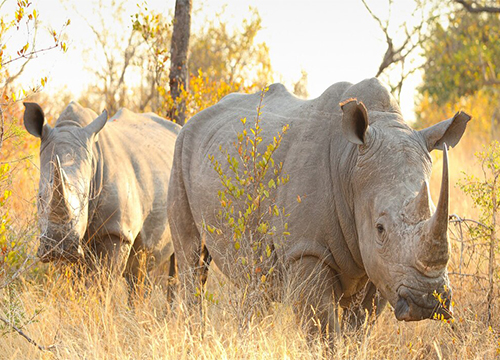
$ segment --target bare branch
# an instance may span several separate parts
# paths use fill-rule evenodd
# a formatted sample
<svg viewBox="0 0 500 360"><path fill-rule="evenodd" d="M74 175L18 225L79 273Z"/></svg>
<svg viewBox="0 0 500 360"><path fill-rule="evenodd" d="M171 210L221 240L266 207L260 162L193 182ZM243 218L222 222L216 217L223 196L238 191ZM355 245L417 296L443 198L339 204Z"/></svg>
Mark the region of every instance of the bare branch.
<svg viewBox="0 0 500 360"><path fill-rule="evenodd" d="M377 22L385 37L386 38L387 48L381 63L375 77L379 77L389 67L394 64L400 63L404 63L407 57L419 47L425 39L422 31L425 21L423 18L420 22L409 31L406 22L400 26L398 31L402 31L404 30L405 38L401 45L396 47L389 31L390 14L387 21L382 21L371 9L366 2L366 0L361 0L363 4L373 19ZM393 86L393 89L398 89L399 93L401 90L402 83L408 74L405 77L404 73L396 86ZM389 1L389 14L391 13L392 1Z"/></svg>
<svg viewBox="0 0 500 360"><path fill-rule="evenodd" d="M489 229L491 228L487 225L483 223L476 220L464 218L460 218L457 214L452 214L451 216L450 214L450 218L449 222L452 223L465 223L470 222L483 227L484 228Z"/></svg>
<svg viewBox="0 0 500 360"><path fill-rule="evenodd" d="M26 334L19 328L6 319L0 316L0 321L4 322L5 324L14 330L20 335L25 338L28 342L38 348L39 350L44 351L51 351L55 349L55 345L45 346L40 345Z"/></svg>
<svg viewBox="0 0 500 360"><path fill-rule="evenodd" d="M452 275L466 277L471 277L482 280L487 280L487 278L483 276L474 274L461 273L457 272L448 272L449 275Z"/></svg>
<svg viewBox="0 0 500 360"><path fill-rule="evenodd" d="M473 13L500 13L500 7L490 6L484 6L480 5L475 1L471 1L470 3L464 0L453 0L457 3L461 4L468 12Z"/></svg>

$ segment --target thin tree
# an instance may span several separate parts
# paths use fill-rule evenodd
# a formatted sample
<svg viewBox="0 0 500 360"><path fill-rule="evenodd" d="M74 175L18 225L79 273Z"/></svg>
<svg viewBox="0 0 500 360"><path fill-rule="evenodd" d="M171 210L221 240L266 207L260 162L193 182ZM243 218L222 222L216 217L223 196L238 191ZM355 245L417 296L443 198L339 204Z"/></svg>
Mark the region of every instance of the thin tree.
<svg viewBox="0 0 500 360"><path fill-rule="evenodd" d="M394 4L394 0L387 0L388 6L388 16L384 19L374 13L368 4L366 0L361 0L364 6L371 16L379 25L385 37L387 48L375 77L379 78L384 74L392 93L399 98L401 93L404 81L411 75L419 69L420 65L413 63L415 55L427 39L426 28L436 17L431 15L432 11L426 12L421 0L414 0L414 11L411 19L408 19L397 26L394 23L395 18L391 18L391 14ZM400 73L399 78L388 75L394 73L397 65L401 68L395 73ZM397 45L394 39L398 38Z"/></svg>
<svg viewBox="0 0 500 360"><path fill-rule="evenodd" d="M192 0L176 0L173 32L171 44L171 59L170 78L169 83L171 96L173 100L173 104L167 112L167 117L170 118L180 125L184 125L185 121L185 101L182 97L182 89L186 90L188 73L187 62L190 35L191 19Z"/></svg>

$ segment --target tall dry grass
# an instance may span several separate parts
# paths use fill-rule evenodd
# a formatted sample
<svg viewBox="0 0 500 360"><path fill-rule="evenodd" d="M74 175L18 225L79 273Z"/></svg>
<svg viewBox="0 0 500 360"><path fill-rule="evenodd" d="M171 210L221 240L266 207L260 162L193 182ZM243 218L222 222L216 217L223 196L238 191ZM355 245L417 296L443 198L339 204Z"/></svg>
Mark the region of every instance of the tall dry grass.
<svg viewBox="0 0 500 360"><path fill-rule="evenodd" d="M493 359L500 355L499 334L485 325L483 317L482 295L472 292L473 285L466 281L460 287L455 285L455 319L453 323L429 320L415 323L398 322L388 307L372 327L366 326L356 333L349 333L336 340L334 349L330 350L324 341L318 338L308 342L306 335L297 323L290 303L271 303L266 311L242 322L238 322L242 295L241 290L234 287L215 269L210 269L208 293L212 295L210 300L203 300L203 311L189 312L183 303L170 303L161 289L151 289L146 296L129 300L124 282L104 281L91 283L75 277L71 271L62 272L51 268L41 281L22 281L15 287L24 310L28 315L39 312L34 321L23 330L43 346L53 345L53 350L42 352L15 332L0 336L0 359L313 359L330 358L355 359ZM498 318L492 328L498 329Z"/></svg>

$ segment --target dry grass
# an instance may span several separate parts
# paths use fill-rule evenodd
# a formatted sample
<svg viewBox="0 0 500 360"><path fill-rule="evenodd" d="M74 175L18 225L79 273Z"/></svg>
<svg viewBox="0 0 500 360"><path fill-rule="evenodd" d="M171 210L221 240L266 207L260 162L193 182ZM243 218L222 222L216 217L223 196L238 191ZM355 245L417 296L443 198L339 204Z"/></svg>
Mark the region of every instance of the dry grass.
<svg viewBox="0 0 500 360"><path fill-rule="evenodd" d="M145 298L138 298L129 303L125 283L107 282L90 284L76 278L68 270L64 273L51 269L42 281L24 281L18 284L17 291L22 304L21 309L28 315L40 310L35 322L23 329L41 345L55 345L52 351L42 352L14 332L0 337L0 359L315 359L324 358L365 359L493 359L500 355L500 339L498 333L499 321L490 329L483 323L484 295L472 292L473 285L466 282L460 287L455 286L456 300L454 324L431 320L415 323L405 323L396 321L390 309L386 310L371 329L366 328L337 340L333 355L320 338L308 343L305 334L297 323L290 304L272 304L264 313L255 315L248 321L239 321L242 309L238 306L242 293L228 282L215 270L211 270L208 292L213 295L213 300L203 302L204 314L196 313L189 315L184 305L176 303L170 306L163 291L153 288Z"/></svg>

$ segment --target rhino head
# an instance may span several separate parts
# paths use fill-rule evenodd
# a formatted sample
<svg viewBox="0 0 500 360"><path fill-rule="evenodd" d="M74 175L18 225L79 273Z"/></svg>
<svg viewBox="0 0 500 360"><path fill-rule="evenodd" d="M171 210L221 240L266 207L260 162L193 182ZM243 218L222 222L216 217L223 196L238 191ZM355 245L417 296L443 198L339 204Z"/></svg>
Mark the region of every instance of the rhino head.
<svg viewBox="0 0 500 360"><path fill-rule="evenodd" d="M340 104L343 112L342 129L347 139L356 145L356 162L352 174L353 207L361 257L368 276L394 308L397 320L414 321L441 315L445 318L451 317L451 291L447 270L450 253L450 246L447 235L449 191L447 146L455 146L459 141L471 117L461 111L452 118L420 131L414 131L403 122L399 113L371 111L370 116L363 103L352 98ZM443 150L443 164L442 181L438 204L434 207L429 191L429 181L432 162L430 150Z"/></svg>
<svg viewBox="0 0 500 360"><path fill-rule="evenodd" d="M37 253L43 262L62 260L73 262L83 259L84 254L82 240L87 228L89 196L90 186L93 173L92 163L93 159L93 145L97 140L99 131L103 128L107 121L107 112L105 111L92 122L83 127L74 121L59 121L53 129L47 123L42 109L38 104L25 102L24 126L30 134L41 139L40 154L40 177L37 203L39 219L40 237L40 245Z"/></svg>

